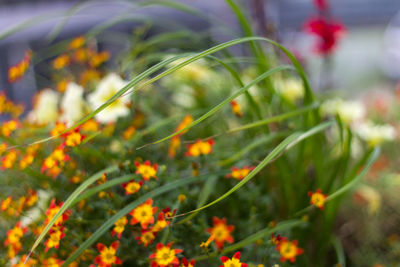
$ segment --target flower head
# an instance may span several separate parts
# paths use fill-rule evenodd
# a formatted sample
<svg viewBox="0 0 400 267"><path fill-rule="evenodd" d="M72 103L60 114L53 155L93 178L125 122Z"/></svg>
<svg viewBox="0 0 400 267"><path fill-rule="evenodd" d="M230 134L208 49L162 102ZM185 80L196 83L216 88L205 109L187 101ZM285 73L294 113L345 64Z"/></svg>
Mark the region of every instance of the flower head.
<svg viewBox="0 0 400 267"><path fill-rule="evenodd" d="M146 202L140 205L134 209L129 213L132 217L130 224L133 225L139 223L140 223L142 228L146 230L148 225L154 223L154 215L157 211L157 207L153 207L152 205L154 200L150 199L149 198Z"/></svg>
<svg viewBox="0 0 400 267"><path fill-rule="evenodd" d="M226 220L226 218L220 219L217 217L213 217L213 226L212 228L208 228L207 231L209 233L215 237L215 243L218 249L222 250L224 246L224 242L233 243L234 240L231 234L234 230L234 226L232 225L227 225Z"/></svg>
<svg viewBox="0 0 400 267"><path fill-rule="evenodd" d="M289 241L286 237L282 237L278 244L277 243L276 250L280 253L281 257L280 259L282 263L288 260L292 262L295 262L297 256L303 253L303 249L299 248L297 245L297 240L291 241Z"/></svg>
<svg viewBox="0 0 400 267"><path fill-rule="evenodd" d="M195 260L188 261L184 256L181 261L181 266L179 267L194 267L195 263Z"/></svg>
<svg viewBox="0 0 400 267"><path fill-rule="evenodd" d="M46 249L45 247L45 251L46 253L49 249L54 247L54 248L58 249L60 242L60 241L64 236L65 238L65 232L64 234L65 227L61 226L53 226L50 231L49 233L49 237L45 243Z"/></svg>
<svg viewBox="0 0 400 267"><path fill-rule="evenodd" d="M100 254L96 257L94 261L98 266L103 267L110 267L114 264L118 265L122 264L122 260L116 256L116 253L119 246L119 241L115 241L108 247L101 243L97 243L97 248Z"/></svg>
<svg viewBox="0 0 400 267"><path fill-rule="evenodd" d="M56 121L58 117L58 107L59 93L50 89L44 89L37 94L34 99L34 107L32 111L28 115L28 120L32 123L41 125L45 125Z"/></svg>
<svg viewBox="0 0 400 267"><path fill-rule="evenodd" d="M240 118L241 117L243 116L243 112L242 112L240 104L236 101L234 100L233 99L230 103L232 111L232 113L236 115L236 116Z"/></svg>
<svg viewBox="0 0 400 267"><path fill-rule="evenodd" d="M143 184L143 181L135 182L137 181L131 181L127 183L123 183L122 186L125 190L125 194L128 195L134 194L134 193L138 192Z"/></svg>
<svg viewBox="0 0 400 267"><path fill-rule="evenodd" d="M83 98L83 88L75 83L71 82L66 85L66 91L61 101L62 116L61 116L60 120L66 122L67 126L70 127L81 119L85 115L86 109L86 104Z"/></svg>
<svg viewBox="0 0 400 267"><path fill-rule="evenodd" d="M356 131L357 133L361 138L362 139L367 142L370 147L374 147L379 145L387 141L391 141L395 139L396 135L396 132L393 126L386 124L378 125L373 123L369 121L366 121L356 127Z"/></svg>
<svg viewBox="0 0 400 267"><path fill-rule="evenodd" d="M155 164L151 165L151 162L148 160L143 163L135 162L135 164L137 168L136 174L140 174L145 181L147 181L151 179L152 178L158 178L156 177L158 166L158 164L154 163Z"/></svg>
<svg viewBox="0 0 400 267"><path fill-rule="evenodd" d="M139 244L143 244L146 247L153 242L156 236L156 233L151 229L143 229L140 236L136 237L136 241L137 239Z"/></svg>
<svg viewBox="0 0 400 267"><path fill-rule="evenodd" d="M327 195L323 194L321 190L322 189L317 189L315 192L309 191L308 194L310 197L311 198L310 201L311 204L314 205L322 210L324 209L324 205L327 197Z"/></svg>
<svg viewBox="0 0 400 267"><path fill-rule="evenodd" d="M63 202L57 205L56 203L56 199L52 199L50 205L45 214L46 214L45 224L48 224L53 218L57 213L59 211L63 204ZM56 226L60 225L68 219L72 211L71 210L67 210L59 217L58 217L54 224Z"/></svg>
<svg viewBox="0 0 400 267"><path fill-rule="evenodd" d="M92 108L92 109L96 109L105 103L114 95L128 83L123 80L115 73L111 73L101 80L97 87L95 91L88 96L88 100ZM111 123L116 121L120 117L127 116L129 113L129 109L127 105L130 101L129 96L121 96L113 102L110 105L95 116L95 119L102 123Z"/></svg>
<svg viewBox="0 0 400 267"><path fill-rule="evenodd" d="M333 52L337 45L338 40L343 36L346 30L342 23L337 21L332 20L322 17L316 17L308 20L304 27L305 31L318 37L318 42L315 47L315 51L320 54L325 55L331 54Z"/></svg>
<svg viewBox="0 0 400 267"><path fill-rule="evenodd" d="M128 220L126 216L124 216L122 217L114 223L114 227L111 233L112 236L117 235L118 239L120 239L123 231L124 231L125 227L128 222Z"/></svg>
<svg viewBox="0 0 400 267"><path fill-rule="evenodd" d="M182 252L182 250L180 249L175 249L171 248L172 244L172 243L166 244L168 245L163 245L162 243L158 243L156 247L156 252L152 254L148 257L152 260L151 265L153 267L167 267L180 264L179 263L179 261L176 255Z"/></svg>
<svg viewBox="0 0 400 267"><path fill-rule="evenodd" d="M241 254L240 252L236 252L231 259L225 256L223 256L219 259L222 261L223 265L220 265L220 267L247 267L247 264L240 261Z"/></svg>
<svg viewBox="0 0 400 267"><path fill-rule="evenodd" d="M214 140L210 139L206 141L198 140L194 143L187 146L187 150L186 155L189 156L197 157L201 155L206 155L211 153L212 151L212 147L214 144Z"/></svg>
<svg viewBox="0 0 400 267"><path fill-rule="evenodd" d="M250 166L244 166L243 168L233 167L232 166L231 173L226 175L227 178L231 178L239 180L241 180L247 176L255 167L254 166L248 167Z"/></svg>

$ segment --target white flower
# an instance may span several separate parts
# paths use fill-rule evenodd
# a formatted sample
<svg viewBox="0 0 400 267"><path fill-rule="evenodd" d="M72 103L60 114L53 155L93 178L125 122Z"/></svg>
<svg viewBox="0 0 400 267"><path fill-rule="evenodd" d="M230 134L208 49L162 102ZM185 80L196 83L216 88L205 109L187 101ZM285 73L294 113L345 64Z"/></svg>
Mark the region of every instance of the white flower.
<svg viewBox="0 0 400 267"><path fill-rule="evenodd" d="M127 82L123 80L115 73L111 73L102 79L98 85L95 91L88 96L88 100L93 110L97 109L127 84ZM128 116L130 109L126 106L130 102L129 95L125 95L117 99L110 105L95 116L96 120L102 123L108 123L115 122L119 117Z"/></svg>
<svg viewBox="0 0 400 267"><path fill-rule="evenodd" d="M369 121L366 121L356 127L356 131L361 138L365 141L372 147L379 145L384 142L393 140L395 138L396 134L395 128L393 126L386 124L382 125L378 125L373 123Z"/></svg>
<svg viewBox="0 0 400 267"><path fill-rule="evenodd" d="M69 127L80 120L85 114L85 108L86 104L83 98L83 88L75 83L68 83L67 88L66 86L66 91L61 101L61 108L63 112L61 119L61 121L65 121L68 127Z"/></svg>
<svg viewBox="0 0 400 267"><path fill-rule="evenodd" d="M293 78L288 78L290 79L286 79L276 82L275 83L275 88L276 92L289 101L293 103L300 99L304 97L304 89L301 80Z"/></svg>
<svg viewBox="0 0 400 267"><path fill-rule="evenodd" d="M51 123L56 121L58 117L58 107L59 95L56 91L49 89L44 89L37 94L35 98L34 108L28 115L28 120L32 123L39 124L43 125Z"/></svg>
<svg viewBox="0 0 400 267"><path fill-rule="evenodd" d="M321 113L323 116L332 115L330 116L338 115L345 124L351 124L355 122L359 121L365 117L366 111L365 106L361 102L357 101L345 101L341 99L337 98L333 99L327 101L322 104L321 109Z"/></svg>

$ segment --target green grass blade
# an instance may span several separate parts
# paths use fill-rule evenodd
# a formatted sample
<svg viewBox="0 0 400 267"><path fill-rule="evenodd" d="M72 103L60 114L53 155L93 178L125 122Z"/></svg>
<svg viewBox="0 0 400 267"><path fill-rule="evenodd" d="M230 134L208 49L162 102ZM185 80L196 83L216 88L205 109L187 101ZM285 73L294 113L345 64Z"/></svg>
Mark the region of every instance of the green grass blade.
<svg viewBox="0 0 400 267"><path fill-rule="evenodd" d="M196 209L176 216L182 216L200 211L212 206L221 201L236 191L240 188L250 180L270 162L278 157L288 149L289 149L301 141L317 133L322 131L331 126L335 122L329 121L320 124L312 128L305 132L298 132L294 133L285 139L268 154L255 168L243 179L233 187L227 192L215 200L201 207Z"/></svg>
<svg viewBox="0 0 400 267"><path fill-rule="evenodd" d="M339 238L335 236L332 236L332 240L331 241L336 253L338 261L338 264L342 267L346 267L345 254L343 247Z"/></svg>

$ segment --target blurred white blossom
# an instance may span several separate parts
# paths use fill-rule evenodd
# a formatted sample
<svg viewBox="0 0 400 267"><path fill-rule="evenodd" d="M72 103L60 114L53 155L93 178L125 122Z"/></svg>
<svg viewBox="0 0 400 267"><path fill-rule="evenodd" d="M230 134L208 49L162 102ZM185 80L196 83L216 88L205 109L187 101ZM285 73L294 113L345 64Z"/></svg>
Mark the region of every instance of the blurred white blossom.
<svg viewBox="0 0 400 267"><path fill-rule="evenodd" d="M370 121L367 121L357 125L356 130L357 134L372 147L379 145L386 141L390 141L395 139L396 133L395 129L393 126L386 124L379 125L375 124Z"/></svg>
<svg viewBox="0 0 400 267"><path fill-rule="evenodd" d="M56 91L49 89L44 89L38 93L35 97L33 110L28 114L28 121L35 124L45 125L51 123L55 122L58 118L58 107L59 95Z"/></svg>
<svg viewBox="0 0 400 267"><path fill-rule="evenodd" d="M61 118L61 122L62 121L66 122L67 126L69 127L80 120L85 114L86 104L83 98L83 88L75 83L68 83L67 88L66 86L66 91L61 101L61 108L63 113Z"/></svg>

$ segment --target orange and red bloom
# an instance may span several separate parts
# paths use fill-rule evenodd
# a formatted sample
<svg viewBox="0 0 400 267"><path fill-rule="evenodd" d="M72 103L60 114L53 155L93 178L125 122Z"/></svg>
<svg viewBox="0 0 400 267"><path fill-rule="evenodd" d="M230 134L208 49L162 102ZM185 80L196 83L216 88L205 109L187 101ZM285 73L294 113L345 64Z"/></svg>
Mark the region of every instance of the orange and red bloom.
<svg viewBox="0 0 400 267"><path fill-rule="evenodd" d="M158 166L158 164L154 163L155 164L151 165L151 162L148 160L143 163L135 162L135 164L137 168L136 174L140 174L145 181L147 181L151 179L152 178L158 178L156 177Z"/></svg>
<svg viewBox="0 0 400 267"><path fill-rule="evenodd" d="M219 259L222 261L223 265L220 265L220 267L247 267L247 264L240 261L241 254L240 252L236 252L231 259L225 256L223 256Z"/></svg>
<svg viewBox="0 0 400 267"><path fill-rule="evenodd" d="M148 257L152 260L151 263L151 267L167 267L177 265L179 264L179 261L176 255L182 252L182 250L180 249L174 249L170 247L172 247L172 243L166 244L168 245L163 245L162 243L158 243L156 247L156 251Z"/></svg>
<svg viewBox="0 0 400 267"><path fill-rule="evenodd" d="M156 233L151 229L143 229L140 236L136 237L136 241L137 239L139 244L143 244L146 247L153 242L156 236Z"/></svg>
<svg viewBox="0 0 400 267"><path fill-rule="evenodd" d="M125 190L125 194L128 195L134 194L134 193L138 192L143 184L143 181L135 182L137 181L131 181L127 183L123 183L122 186Z"/></svg>
<svg viewBox="0 0 400 267"><path fill-rule="evenodd" d="M239 180L241 180L247 176L255 167L253 166L245 166L241 168L236 167L232 167L231 172L231 173L226 175L227 178L231 178Z"/></svg>
<svg viewBox="0 0 400 267"><path fill-rule="evenodd" d="M187 146L187 150L186 155L187 156L197 157L201 155L207 155L211 153L212 153L212 147L214 144L214 140L212 139L210 139L205 141L199 140L198 140L194 143Z"/></svg>
<svg viewBox="0 0 400 267"><path fill-rule="evenodd" d="M58 249L61 239L65 237L65 232L64 234L65 228L66 227L60 226L54 226L50 229L49 233L49 237L45 243L45 251L46 253L49 249L54 247L54 248Z"/></svg>
<svg viewBox="0 0 400 267"><path fill-rule="evenodd" d="M134 209L129 213L132 217L130 224L133 225L140 223L140 224L143 229L147 229L147 226L154 223L154 215L157 211L157 207L153 207L152 205L154 200L150 199L149 198L146 202L140 205Z"/></svg>
<svg viewBox="0 0 400 267"><path fill-rule="evenodd" d="M112 236L117 235L118 239L120 239L123 231L124 231L125 227L128 222L128 218L127 220L126 216L124 216L122 217L114 223L114 227L111 233Z"/></svg>
<svg viewBox="0 0 400 267"><path fill-rule="evenodd" d="M231 244L231 243L235 242L231 234L234 230L234 226L232 225L227 225L226 220L226 218L220 219L217 217L213 217L213 227L207 229L207 232L211 234L211 235L215 237L215 243L218 249L221 250L223 249L225 241Z"/></svg>
<svg viewBox="0 0 400 267"><path fill-rule="evenodd" d="M286 237L282 237L279 241L276 247L276 249L280 254L281 256L280 261L282 262L286 262L284 261L289 260L291 262L295 262L297 256L303 253L305 251L297 246L298 243L297 240L291 241L289 241Z"/></svg>
<svg viewBox="0 0 400 267"><path fill-rule="evenodd" d="M311 204L321 209L322 210L324 209L324 205L328 196L327 195L322 193L321 189L317 189L315 192L309 191L308 194L310 197L310 204Z"/></svg>
<svg viewBox="0 0 400 267"><path fill-rule="evenodd" d="M230 103L232 111L232 113L236 115L238 118L239 116L239 118L243 116L243 111L242 113L241 107L237 101L233 100Z"/></svg>
<svg viewBox="0 0 400 267"><path fill-rule="evenodd" d="M97 243L97 248L100 254L95 258L94 262L100 267L110 267L114 264L118 265L122 264L122 260L116 256L116 253L119 246L119 241L115 241L108 247L101 243Z"/></svg>
<svg viewBox="0 0 400 267"><path fill-rule="evenodd" d="M17 64L11 67L10 68L8 71L8 81L11 83L17 81L22 78L25 73L28 69L31 62L32 56L32 52L33 51L30 50L26 51L24 56L22 60Z"/></svg>

